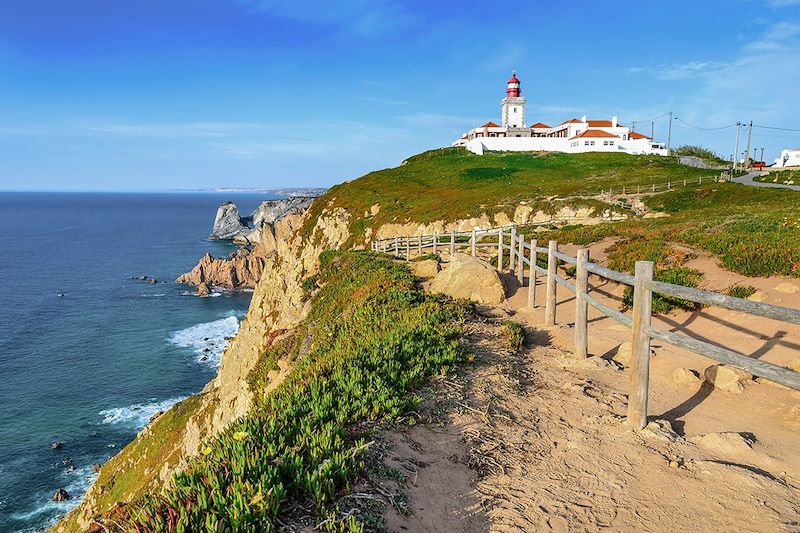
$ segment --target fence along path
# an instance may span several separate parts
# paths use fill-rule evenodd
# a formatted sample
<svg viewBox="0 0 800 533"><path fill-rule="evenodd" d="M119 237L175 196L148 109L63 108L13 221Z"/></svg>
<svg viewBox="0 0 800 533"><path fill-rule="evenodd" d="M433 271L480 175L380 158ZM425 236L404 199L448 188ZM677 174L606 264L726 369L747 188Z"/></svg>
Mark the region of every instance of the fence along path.
<svg viewBox="0 0 800 533"><path fill-rule="evenodd" d="M529 273L527 303L531 309L537 304L536 281L539 276L545 277L545 326L555 326L557 289L560 285L576 294L574 353L579 358L588 358L588 305L630 329L632 338L632 359L627 418L629 426L641 428L647 424L647 412L651 339L657 339L796 390L800 390L800 373L744 355L731 349L674 332L656 328L651 325L653 293L660 294L793 324L800 324L800 310L746 300L714 292L656 281L653 277L654 265L652 261L636 261L634 275L612 270L590 261L588 249L579 249L575 257L559 252L557 242L551 240L546 247L539 247L536 239L527 240L524 235L518 234L515 225L490 229L383 239L372 242L372 249L410 259L412 252L419 256L428 251L435 253L446 248L451 254L466 247L474 257L479 247L489 247L497 250L497 270L503 271L505 256L508 251L509 268L523 287L526 267ZM590 296L588 281L590 274L633 287L633 306L630 316ZM557 272L560 263L576 266L574 284ZM539 266L538 259L547 255L547 268Z"/></svg>

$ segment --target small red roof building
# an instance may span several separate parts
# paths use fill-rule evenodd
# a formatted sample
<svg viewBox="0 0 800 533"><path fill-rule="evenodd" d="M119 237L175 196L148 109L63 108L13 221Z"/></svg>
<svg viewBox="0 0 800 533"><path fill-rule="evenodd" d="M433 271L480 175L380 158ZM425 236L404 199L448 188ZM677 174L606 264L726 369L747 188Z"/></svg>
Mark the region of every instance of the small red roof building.
<svg viewBox="0 0 800 533"><path fill-rule="evenodd" d="M580 138L618 138L618 136L610 133L603 130L587 130L576 136L571 137L570 140Z"/></svg>

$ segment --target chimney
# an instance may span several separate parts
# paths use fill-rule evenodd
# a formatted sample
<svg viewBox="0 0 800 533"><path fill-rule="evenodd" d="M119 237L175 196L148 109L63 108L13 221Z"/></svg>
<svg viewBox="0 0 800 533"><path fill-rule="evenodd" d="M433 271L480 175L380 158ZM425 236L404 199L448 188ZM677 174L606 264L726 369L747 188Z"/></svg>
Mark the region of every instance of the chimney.
<svg viewBox="0 0 800 533"><path fill-rule="evenodd" d="M612 119L612 127L615 128L618 126L618 118L617 116L613 116Z"/></svg>
<svg viewBox="0 0 800 533"><path fill-rule="evenodd" d="M586 123L587 121L587 115L584 114L581 118L581 122L582 122Z"/></svg>

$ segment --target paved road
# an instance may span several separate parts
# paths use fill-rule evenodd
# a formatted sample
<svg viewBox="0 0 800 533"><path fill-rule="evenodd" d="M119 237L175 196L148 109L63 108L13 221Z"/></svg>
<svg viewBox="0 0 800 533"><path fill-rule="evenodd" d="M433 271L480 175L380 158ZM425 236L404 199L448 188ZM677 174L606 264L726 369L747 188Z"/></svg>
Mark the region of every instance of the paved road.
<svg viewBox="0 0 800 533"><path fill-rule="evenodd" d="M785 188L800 191L800 186L796 185L786 185L778 183L764 182L758 182L753 180L754 177L765 174L764 172L754 171L732 180L734 182L757 187L780 188Z"/></svg>

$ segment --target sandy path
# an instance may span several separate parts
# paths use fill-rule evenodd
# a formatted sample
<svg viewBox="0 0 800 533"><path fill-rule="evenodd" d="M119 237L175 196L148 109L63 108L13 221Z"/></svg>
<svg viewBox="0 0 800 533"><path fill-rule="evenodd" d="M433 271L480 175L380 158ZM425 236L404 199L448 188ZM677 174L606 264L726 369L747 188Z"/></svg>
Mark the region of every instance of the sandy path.
<svg viewBox="0 0 800 533"><path fill-rule="evenodd" d="M675 348L656 345L651 372L650 420L667 419L639 432L624 425L628 372L609 359L620 343L629 340L630 332L590 311L590 359L581 362L571 357L574 301L570 292L559 288L558 327L542 329L543 309L525 310L525 290L513 293L504 304L485 313L497 317L477 324L470 338L480 358L489 363L468 374L462 391L464 408L450 410L443 425L417 426L406 432L389 434L396 445L390 459L398 463L409 460L421 465L405 486L412 515L389 514L389 531L676 531L800 531L800 394L768 384L753 382L739 395L705 387L683 388L673 383L672 372L680 366L700 371L714 362ZM722 310L705 310L659 318L658 324L717 342L781 365L799 357L800 328ZM711 259L701 257L690 264L721 285L743 283L757 286L760 300L797 307L800 292L791 292L800 281L778 278L749 280L720 270ZM504 346L499 322L505 318L525 324L530 342L520 354L512 354ZM609 302L620 297L621 289L613 284L597 285L592 280L593 290ZM607 242L593 248L592 257L601 257Z"/></svg>

